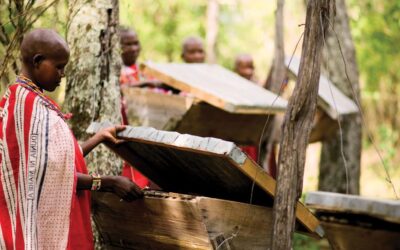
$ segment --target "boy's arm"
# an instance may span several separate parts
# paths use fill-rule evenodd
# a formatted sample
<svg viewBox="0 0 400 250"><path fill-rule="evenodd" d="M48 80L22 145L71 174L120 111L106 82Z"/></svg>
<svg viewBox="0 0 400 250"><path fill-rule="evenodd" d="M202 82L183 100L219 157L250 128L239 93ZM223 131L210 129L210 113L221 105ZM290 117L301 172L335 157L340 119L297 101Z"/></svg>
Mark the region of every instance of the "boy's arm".
<svg viewBox="0 0 400 250"><path fill-rule="evenodd" d="M143 194L142 190L135 184L127 178L122 176L101 176L101 188L97 191L106 192L112 192L121 198L126 201L132 201L136 199L141 198ZM87 174L77 173L78 180L77 183L77 190L90 190L92 186L93 177Z"/></svg>
<svg viewBox="0 0 400 250"><path fill-rule="evenodd" d="M104 141L108 141L113 143L116 144L123 142L123 140L117 139L117 133L124 130L126 126L120 125L116 126L103 129L90 138L86 141L81 144L82 151L84 156L85 156L99 144Z"/></svg>

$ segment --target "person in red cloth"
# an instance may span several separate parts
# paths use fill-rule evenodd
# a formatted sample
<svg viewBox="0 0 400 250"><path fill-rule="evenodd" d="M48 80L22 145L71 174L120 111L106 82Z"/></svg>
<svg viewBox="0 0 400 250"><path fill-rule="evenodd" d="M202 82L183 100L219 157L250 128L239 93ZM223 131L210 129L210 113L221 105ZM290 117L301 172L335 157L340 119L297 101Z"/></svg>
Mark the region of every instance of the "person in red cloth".
<svg viewBox="0 0 400 250"><path fill-rule="evenodd" d="M83 157L97 145L105 140L115 144L121 142L116 137L117 132L123 130L123 126L107 128L101 131L80 146L66 123L67 115L63 114L57 104L43 94L44 90L53 91L58 87L69 59L69 49L63 38L54 31L46 29L36 29L24 35L20 50L22 65L22 70L15 83L10 85L0 103L0 249L94 249L90 219L90 190L97 191L112 192L128 202L143 196L141 189L126 177L118 176L100 176L96 174L88 175Z"/></svg>
<svg viewBox="0 0 400 250"><path fill-rule="evenodd" d="M148 82L148 79L141 73L137 62L141 49L141 45L136 32L134 30L125 28L120 28L120 34L121 56L123 63L121 70L120 81L121 89L127 86L133 86L140 87L143 83ZM123 167L122 175L127 177L134 181L139 187L144 188L150 185L150 181L143 175L137 170L131 166L125 161ZM128 120L126 108L126 101L121 91L121 113L123 120L123 125L128 125Z"/></svg>
<svg viewBox="0 0 400 250"><path fill-rule="evenodd" d="M254 76L254 66L253 59L250 55L246 54L240 54L235 58L234 67L234 71L239 75L244 78L253 82L256 82ZM258 161L258 147L254 145L243 145L239 147L241 148L243 152L247 153L254 161Z"/></svg>

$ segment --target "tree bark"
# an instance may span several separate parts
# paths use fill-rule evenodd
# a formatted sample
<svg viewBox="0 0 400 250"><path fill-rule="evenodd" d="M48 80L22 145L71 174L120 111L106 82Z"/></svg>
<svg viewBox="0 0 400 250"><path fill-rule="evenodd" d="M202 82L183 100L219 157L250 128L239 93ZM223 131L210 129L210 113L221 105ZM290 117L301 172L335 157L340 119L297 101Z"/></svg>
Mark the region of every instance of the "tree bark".
<svg viewBox="0 0 400 250"><path fill-rule="evenodd" d="M273 62L265 84L265 88L279 95L280 90L284 81L286 77L285 56L284 45L284 21L283 17L284 9L284 0L277 0L277 5L275 21L275 33L274 56ZM261 166L268 171L270 168L269 163L270 156L274 153L274 149L279 140L281 127L280 121L277 120L275 116L271 116L268 126L266 129L266 137L265 141L262 146L260 152L260 162Z"/></svg>
<svg viewBox="0 0 400 250"><path fill-rule="evenodd" d="M70 3L70 19L68 26L67 36L71 51L70 62L67 68L67 81L64 111L74 114L69 124L78 140L86 140L89 136L85 131L92 121L109 121L115 124L121 124L119 79L120 69L119 41L116 30L119 15L118 0L77 0ZM104 175L120 175L122 168L122 162L117 156L104 146L100 145L91 152L86 158L89 172L94 172ZM96 250L101 248L96 238Z"/></svg>
<svg viewBox="0 0 400 250"><path fill-rule="evenodd" d="M347 187L346 168L342 155L340 131L338 130L336 136L329 140L323 143L320 161L320 169L318 189L324 191L346 193ZM360 166L362 142L361 141L362 137L361 118L359 113L354 115L348 115L340 118L340 122L342 127L343 143L343 151L348 171L348 192L352 194L359 194L360 188ZM347 66L349 79L356 93L357 99L360 100L359 74L356 59L355 49L351 34L346 7L345 0L336 0L336 15L335 19L331 21L341 42L341 46ZM355 100L350 86L346 76L343 60L336 37L335 33L330 29L326 39L326 46L324 50L324 66L331 81L346 95L353 100Z"/></svg>
<svg viewBox="0 0 400 250"><path fill-rule="evenodd" d="M295 205L301 194L302 189L304 169L306 150L311 129L312 121L316 111L321 59L323 43L323 33L328 27L328 18L334 9L334 1L330 0L308 0L304 39L299 74L294 91L289 101L289 106L285 116L279 154L278 167L278 176L273 215L272 250L287 250L291 249L295 222Z"/></svg>
<svg viewBox="0 0 400 250"><path fill-rule="evenodd" d="M207 15L207 24L206 43L207 61L210 63L216 63L217 56L216 55L217 38L218 34L219 26L218 20L219 10L219 5L218 0L208 0Z"/></svg>
<svg viewBox="0 0 400 250"><path fill-rule="evenodd" d="M270 90L275 93L279 93L280 87L281 89L282 84L286 77L285 57L284 44L284 21L283 17L284 7L284 0L277 0L277 5L275 27L275 37L274 52L274 56L273 63L266 82L266 88Z"/></svg>

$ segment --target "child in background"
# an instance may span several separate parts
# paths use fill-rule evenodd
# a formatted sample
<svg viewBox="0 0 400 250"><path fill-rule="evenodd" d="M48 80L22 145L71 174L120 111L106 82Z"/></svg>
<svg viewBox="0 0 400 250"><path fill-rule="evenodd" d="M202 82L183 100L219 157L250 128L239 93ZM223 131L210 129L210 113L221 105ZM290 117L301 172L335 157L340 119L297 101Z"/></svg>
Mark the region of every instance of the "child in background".
<svg viewBox="0 0 400 250"><path fill-rule="evenodd" d="M204 63L205 61L205 54L203 42L200 38L191 36L192 37L188 37L183 41L182 46L182 51L181 56L182 60L186 63Z"/></svg>

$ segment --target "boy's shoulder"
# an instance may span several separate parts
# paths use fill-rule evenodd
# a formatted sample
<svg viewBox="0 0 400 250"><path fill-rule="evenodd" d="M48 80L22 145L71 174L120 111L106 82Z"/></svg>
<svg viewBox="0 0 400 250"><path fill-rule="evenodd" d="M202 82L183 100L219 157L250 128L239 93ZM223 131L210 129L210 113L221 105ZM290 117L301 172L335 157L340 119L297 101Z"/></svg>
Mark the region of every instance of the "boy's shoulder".
<svg viewBox="0 0 400 250"><path fill-rule="evenodd" d="M21 108L29 108L35 106L33 105L46 106L45 102L40 97L38 94L31 90L18 83L14 83L9 86L5 92L1 100L1 106L5 106L7 102L9 107L17 105Z"/></svg>

